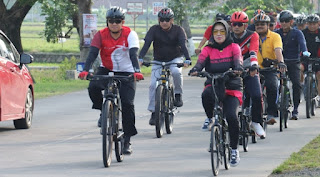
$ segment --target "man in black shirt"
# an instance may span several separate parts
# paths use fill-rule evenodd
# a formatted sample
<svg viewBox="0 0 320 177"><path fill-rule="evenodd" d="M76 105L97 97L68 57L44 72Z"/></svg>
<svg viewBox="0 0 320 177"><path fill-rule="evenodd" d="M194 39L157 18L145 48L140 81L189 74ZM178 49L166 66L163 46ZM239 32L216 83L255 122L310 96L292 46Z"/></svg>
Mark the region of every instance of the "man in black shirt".
<svg viewBox="0 0 320 177"><path fill-rule="evenodd" d="M174 15L173 11L169 8L163 8L158 14L158 19L159 25L155 25L150 28L145 37L145 42L143 47L139 55L140 61L141 63L144 56L145 56L152 42L153 42L154 56L154 60L160 62L173 62L171 63L183 62L182 56L184 55L186 59L184 62L186 67L191 65L191 61L186 44L186 35L184 30L182 27L173 24L174 20ZM161 66L153 65L152 68L151 79L151 83L149 89L149 103L148 110L152 112L151 118L149 122L150 126L155 124L154 112L155 110L155 100L156 80L160 77L161 71ZM182 90L183 82L182 73L182 68L179 68L175 65L171 65L170 68L173 79L174 85L175 100L174 101L175 106L180 107L183 105L182 98Z"/></svg>

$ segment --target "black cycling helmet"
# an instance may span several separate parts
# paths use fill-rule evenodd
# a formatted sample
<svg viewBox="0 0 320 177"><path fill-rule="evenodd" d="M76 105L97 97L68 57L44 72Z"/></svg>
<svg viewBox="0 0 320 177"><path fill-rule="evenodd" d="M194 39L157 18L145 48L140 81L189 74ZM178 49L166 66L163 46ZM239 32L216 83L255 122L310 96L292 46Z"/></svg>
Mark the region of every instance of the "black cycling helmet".
<svg viewBox="0 0 320 177"><path fill-rule="evenodd" d="M158 14L158 17L161 18L170 18L168 19L174 18L174 11L173 13L172 9L168 8L164 8L160 10Z"/></svg>
<svg viewBox="0 0 320 177"><path fill-rule="evenodd" d="M259 14L254 17L254 23L261 22L265 22L269 23L270 21L270 17L267 15L263 13Z"/></svg>
<svg viewBox="0 0 320 177"><path fill-rule="evenodd" d="M305 24L306 22L306 16L305 15L301 15L299 16L295 19L295 23L298 24Z"/></svg>
<svg viewBox="0 0 320 177"><path fill-rule="evenodd" d="M292 20L293 19L293 15L291 11L287 10L284 10L280 12L279 16L279 20Z"/></svg>
<svg viewBox="0 0 320 177"><path fill-rule="evenodd" d="M225 21L230 22L231 20L231 15L226 15L224 19Z"/></svg>
<svg viewBox="0 0 320 177"><path fill-rule="evenodd" d="M107 11L106 16L107 19L112 18L116 19L120 19L124 20L125 18L125 14L122 8L120 7L113 7Z"/></svg>
<svg viewBox="0 0 320 177"><path fill-rule="evenodd" d="M219 13L217 13L215 18L217 22L219 20L224 20L225 18L225 14Z"/></svg>
<svg viewBox="0 0 320 177"><path fill-rule="evenodd" d="M307 16L306 21L309 22L319 22L319 16L315 14L311 14Z"/></svg>

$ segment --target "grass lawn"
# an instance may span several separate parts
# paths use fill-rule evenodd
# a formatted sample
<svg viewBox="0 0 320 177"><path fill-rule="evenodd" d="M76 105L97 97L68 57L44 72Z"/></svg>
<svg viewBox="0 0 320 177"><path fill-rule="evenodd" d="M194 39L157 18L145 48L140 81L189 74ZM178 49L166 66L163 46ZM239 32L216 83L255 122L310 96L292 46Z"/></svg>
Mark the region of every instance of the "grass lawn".
<svg viewBox="0 0 320 177"><path fill-rule="evenodd" d="M271 172L274 174L279 174L306 169L313 169L320 168L320 135L313 140L305 146L298 152L291 154L290 158L288 159L278 167Z"/></svg>

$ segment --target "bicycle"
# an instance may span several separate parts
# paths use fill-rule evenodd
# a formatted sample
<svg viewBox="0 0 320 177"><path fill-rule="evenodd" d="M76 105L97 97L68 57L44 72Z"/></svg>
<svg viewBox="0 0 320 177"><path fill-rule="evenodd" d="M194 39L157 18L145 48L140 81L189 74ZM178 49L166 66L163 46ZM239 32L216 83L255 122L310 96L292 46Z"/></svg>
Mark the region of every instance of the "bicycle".
<svg viewBox="0 0 320 177"><path fill-rule="evenodd" d="M233 72L231 70L225 71L227 72L216 74L212 74L205 72L199 72L197 76L200 77L207 77L207 78L212 80L213 95L214 101L214 113L213 115L215 120L213 125L211 129L210 143L210 147L211 161L212 173L213 171L214 176L217 176L219 172L219 168L220 164L224 164L225 169L227 170L230 168L231 152L230 144L230 140L227 122L226 121L223 115L223 111L222 104L218 97L214 86L216 82L217 79L224 79L226 78L224 77ZM223 157L223 162L222 160Z"/></svg>
<svg viewBox="0 0 320 177"><path fill-rule="evenodd" d="M121 111L122 113L121 101L119 91L121 85L121 81L126 80L132 79L132 76L126 76L116 75L115 76L113 72L109 72L109 75L99 75L89 76L88 80L102 81L107 81L106 89L104 90L103 99L104 99L103 104L101 117L101 121L102 147L103 151L102 153L104 166L108 168L111 164L113 145L114 144L116 158L118 162L122 162L124 158L123 150L124 142L124 134L122 124L122 118Z"/></svg>
<svg viewBox="0 0 320 177"><path fill-rule="evenodd" d="M313 70L313 66L315 65L319 65L320 59L318 58L309 58L305 57L304 56L303 61L306 62L308 68L307 69L305 76L305 90L306 110L306 116L307 118L311 118L311 116L315 116L316 99L318 94L318 90L317 85L318 87L318 82L316 78L315 73Z"/></svg>
<svg viewBox="0 0 320 177"><path fill-rule="evenodd" d="M156 61L152 61L150 62L144 62L142 63L143 65L148 67L151 65L160 65L161 67L161 73L160 78L157 78L156 86L155 103L155 122L156 134L157 138L161 138L163 135L163 131L165 125L166 132L167 134L171 134L173 130L174 114L175 109L178 109L174 105L174 94L172 82L172 78L170 70L170 65L177 65L177 67L183 67L184 65L183 63L163 62Z"/></svg>

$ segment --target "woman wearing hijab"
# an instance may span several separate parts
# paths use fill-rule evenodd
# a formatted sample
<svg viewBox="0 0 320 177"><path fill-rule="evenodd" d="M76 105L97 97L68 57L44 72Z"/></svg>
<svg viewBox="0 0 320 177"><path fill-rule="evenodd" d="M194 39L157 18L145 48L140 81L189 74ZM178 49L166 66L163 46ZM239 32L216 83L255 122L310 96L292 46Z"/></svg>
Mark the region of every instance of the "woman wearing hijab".
<svg viewBox="0 0 320 177"><path fill-rule="evenodd" d="M242 80L239 75L242 71L242 65L243 59L239 45L233 42L232 38L229 31L229 26L225 20L219 20L213 24L213 29L212 33L213 39L213 44L210 44L203 48L199 56L196 64L190 71L189 75L196 75L205 68L205 71L213 74L218 73L222 73L232 69L236 73L225 82L220 82L215 86L219 93L217 93L219 98L223 104L223 111L228 123L228 125L230 136L230 145L232 149L230 165L233 166L237 166L240 160L238 149L237 151L239 132L239 126L237 114L237 110L242 101ZM207 116L201 130L207 131L210 130L213 123L212 119L213 115L214 101L211 80L207 79L205 83L205 87L202 93L202 101L203 107Z"/></svg>

